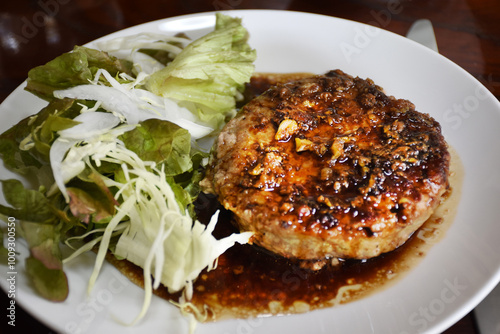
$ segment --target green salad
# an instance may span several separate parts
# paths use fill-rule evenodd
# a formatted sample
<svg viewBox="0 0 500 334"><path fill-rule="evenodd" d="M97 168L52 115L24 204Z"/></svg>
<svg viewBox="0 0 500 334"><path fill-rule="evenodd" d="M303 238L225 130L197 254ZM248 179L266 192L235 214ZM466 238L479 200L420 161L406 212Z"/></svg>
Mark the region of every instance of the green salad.
<svg viewBox="0 0 500 334"><path fill-rule="evenodd" d="M93 250L97 253L95 265L89 280L90 292L108 252L120 259L126 259L144 269L145 295L142 311L135 320L139 320L147 311L153 290L162 284L172 292L183 291L182 301L188 303L192 293L192 283L204 269L212 269L219 255L235 243L247 243L251 233L234 234L218 241L211 235L218 218L216 213L207 226L198 222L192 206L200 191L199 184L209 154L198 143L216 134L236 110L236 103L253 72L256 53L248 44L248 34L238 18L217 14L214 31L193 41L184 36L168 36L152 33L117 38L99 43L97 49L80 46L29 72L26 90L47 101L47 105L37 113L21 121L0 136L0 153L6 167L29 180L34 187L26 187L17 179L1 180L7 205L0 205L0 213L6 217L15 217L20 223L19 228L31 251L25 265L34 287L42 297L55 301L65 301L70 288L63 265L84 252ZM64 243L74 250L68 258L62 258L61 247Z"/></svg>

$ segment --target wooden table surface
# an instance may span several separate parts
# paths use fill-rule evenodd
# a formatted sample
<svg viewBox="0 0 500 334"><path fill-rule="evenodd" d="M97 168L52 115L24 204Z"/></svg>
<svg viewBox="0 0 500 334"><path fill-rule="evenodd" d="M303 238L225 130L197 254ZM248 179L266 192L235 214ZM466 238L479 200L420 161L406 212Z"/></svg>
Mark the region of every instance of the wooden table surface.
<svg viewBox="0 0 500 334"><path fill-rule="evenodd" d="M414 20L422 18L430 19L434 26L440 53L460 66L482 82L496 97L500 98L500 1L496 0L358 0L353 1L331 0L152 0L145 1L127 0L24 0L6 1L2 0L0 6L0 101L4 100L16 87L24 81L30 68L43 64L62 53L71 50L74 45L80 45L117 30L154 20L185 14L228 9L280 9L319 13L375 25L404 36ZM48 333L52 331L18 309L16 321L16 332L23 333L33 332ZM444 333L478 333L472 312ZM2 293L2 310L6 309L8 301L6 294ZM3 329L6 323L5 319L0 322Z"/></svg>

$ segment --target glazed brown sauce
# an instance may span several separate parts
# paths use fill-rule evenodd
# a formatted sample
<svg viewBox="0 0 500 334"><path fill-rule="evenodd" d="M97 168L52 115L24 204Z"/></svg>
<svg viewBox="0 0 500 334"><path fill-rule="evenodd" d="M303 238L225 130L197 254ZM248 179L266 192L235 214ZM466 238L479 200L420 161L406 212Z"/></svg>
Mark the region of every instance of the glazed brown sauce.
<svg viewBox="0 0 500 334"><path fill-rule="evenodd" d="M208 320L221 319L231 317L247 317L261 315L270 315L294 313L300 313L315 309L328 307L358 299L387 287L402 277L422 259L432 245L440 240L453 220L460 194L460 189L463 172L458 156L452 151L452 158L450 182L451 186L444 201L436 211L406 243L394 251L369 260L341 260L335 265L330 264L318 271L303 269L298 263L270 254L264 250L252 245L235 245L219 257L217 268L209 272L203 272L194 285L193 303L199 307L208 306ZM200 214L200 219L207 220L216 209L222 209L218 224L214 234L219 238L235 232L231 220L231 213L220 208L215 199L202 195L198 202L199 207L204 208Z"/></svg>
<svg viewBox="0 0 500 334"><path fill-rule="evenodd" d="M436 211L410 239L396 250L368 260L341 260L327 265L317 272L302 268L300 264L272 254L256 246L248 245L235 245L220 256L216 269L208 272L204 271L194 283L192 303L200 310L207 309L206 321L267 315L299 313L349 302L379 291L400 279L424 257L433 244L440 240L453 220L460 195L460 190L463 177L462 165L456 152L451 149L450 187L443 202ZM221 210L217 227L213 234L217 237L223 237L237 232L231 222L232 214L221 207L214 197L202 194L196 203L200 221L206 224L215 210ZM178 300L179 294L170 294L162 287L154 292L165 299ZM260 79L253 82L263 86L254 85L256 95L267 84Z"/></svg>

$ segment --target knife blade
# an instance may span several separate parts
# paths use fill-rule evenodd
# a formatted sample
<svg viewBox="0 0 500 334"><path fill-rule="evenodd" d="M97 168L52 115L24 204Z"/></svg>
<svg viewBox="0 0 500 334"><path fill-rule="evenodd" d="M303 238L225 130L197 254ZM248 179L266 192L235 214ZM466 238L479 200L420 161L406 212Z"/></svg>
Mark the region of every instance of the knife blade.
<svg viewBox="0 0 500 334"><path fill-rule="evenodd" d="M419 19L413 23L408 32L406 37L427 47L437 52L438 52L438 48L433 26L430 20L426 19Z"/></svg>
<svg viewBox="0 0 500 334"><path fill-rule="evenodd" d="M500 283L493 290L474 310L475 319L480 333L483 334L500 334Z"/></svg>

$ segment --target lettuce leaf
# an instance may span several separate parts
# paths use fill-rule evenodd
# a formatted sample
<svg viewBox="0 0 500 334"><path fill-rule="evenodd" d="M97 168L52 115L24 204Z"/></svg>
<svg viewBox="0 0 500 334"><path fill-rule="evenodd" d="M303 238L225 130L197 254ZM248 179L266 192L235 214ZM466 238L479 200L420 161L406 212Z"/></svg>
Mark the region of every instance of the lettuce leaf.
<svg viewBox="0 0 500 334"><path fill-rule="evenodd" d="M32 281L36 289L43 298L54 301L64 301L69 293L69 288L66 275L63 270L62 261L62 257L59 246L60 242L60 234L61 224L43 224L27 222L21 222L21 226L25 234L24 237L30 246L30 255L26 260L26 270Z"/></svg>
<svg viewBox="0 0 500 334"><path fill-rule="evenodd" d="M32 172L31 167L38 169L49 163L49 153L50 147L56 136L57 131L71 127L78 123L72 120L79 113L81 106L76 105L75 101L70 99L57 100L52 101L36 115L27 117L5 132L0 135L0 154L7 168L22 175Z"/></svg>
<svg viewBox="0 0 500 334"><path fill-rule="evenodd" d="M0 264L7 265L8 263L8 249L4 246L4 242L3 231L4 230L0 229L0 241L1 239L0 248Z"/></svg>
<svg viewBox="0 0 500 334"><path fill-rule="evenodd" d="M85 177L85 180L79 178L71 182L67 190L70 200L68 204L73 216L78 218L79 220L88 225L91 223L105 223L112 216L116 213L116 208L119 204L114 198L112 192L104 183L102 176L95 171L91 171L89 175Z"/></svg>
<svg viewBox="0 0 500 334"><path fill-rule="evenodd" d="M50 101L54 99L53 95L53 91L69 88L79 85L86 84L93 79L98 69L104 69L113 75L123 72L132 75L132 62L116 58L105 52L81 46L76 46L71 52L65 53L59 56L45 64L34 68L29 71L26 90L46 100Z"/></svg>
<svg viewBox="0 0 500 334"><path fill-rule="evenodd" d="M165 164L164 173L168 176L175 176L191 170L193 166L190 155L191 149L191 137L188 131L170 122L156 119L150 119L140 123L139 127L127 132L120 136L126 147L136 153L143 161L153 161L159 164Z"/></svg>
<svg viewBox="0 0 500 334"><path fill-rule="evenodd" d="M194 104L194 111L201 120L216 128L220 127L226 117L233 112L236 104L236 98L243 88L245 83L249 81L254 69L253 63L256 58L256 52L247 44L248 34L246 30L241 24L241 19L230 17L217 12L215 30L194 41L184 48L179 55L163 69L152 74L146 84L147 89L158 95Z"/></svg>
<svg viewBox="0 0 500 334"><path fill-rule="evenodd" d="M26 259L26 270L39 294L46 299L57 302L61 302L65 300L69 293L69 289L67 277L62 268L52 269L45 266L43 262L32 256L31 256Z"/></svg>
<svg viewBox="0 0 500 334"><path fill-rule="evenodd" d="M63 301L68 294L69 290L66 276L62 269L62 257L59 246L62 237L68 229L73 226L73 222L67 218L64 212L57 210L53 203L39 191L25 189L21 182L17 180L7 180L2 182L4 197L11 207L0 205L0 213L15 217L21 222L21 230L30 250L30 255L26 261L26 271L30 276L36 289L44 298L55 301Z"/></svg>
<svg viewBox="0 0 500 334"><path fill-rule="evenodd" d="M21 220L44 223L54 218L54 212L51 202L41 192L29 189L25 189L24 185L19 180L12 179L1 181L4 196L6 200L11 206L0 205L1 213L7 216L11 216Z"/></svg>
<svg viewBox="0 0 500 334"><path fill-rule="evenodd" d="M203 176L202 165L202 160L209 155L196 149L191 146L191 137L188 131L170 122L156 119L151 119L143 122L136 128L123 134L119 137L128 149L134 152L144 161L151 161L155 162L167 177L166 179L175 194L176 199L182 211L193 209L190 205L198 197L200 190L198 184ZM193 216L195 212L190 212Z"/></svg>

